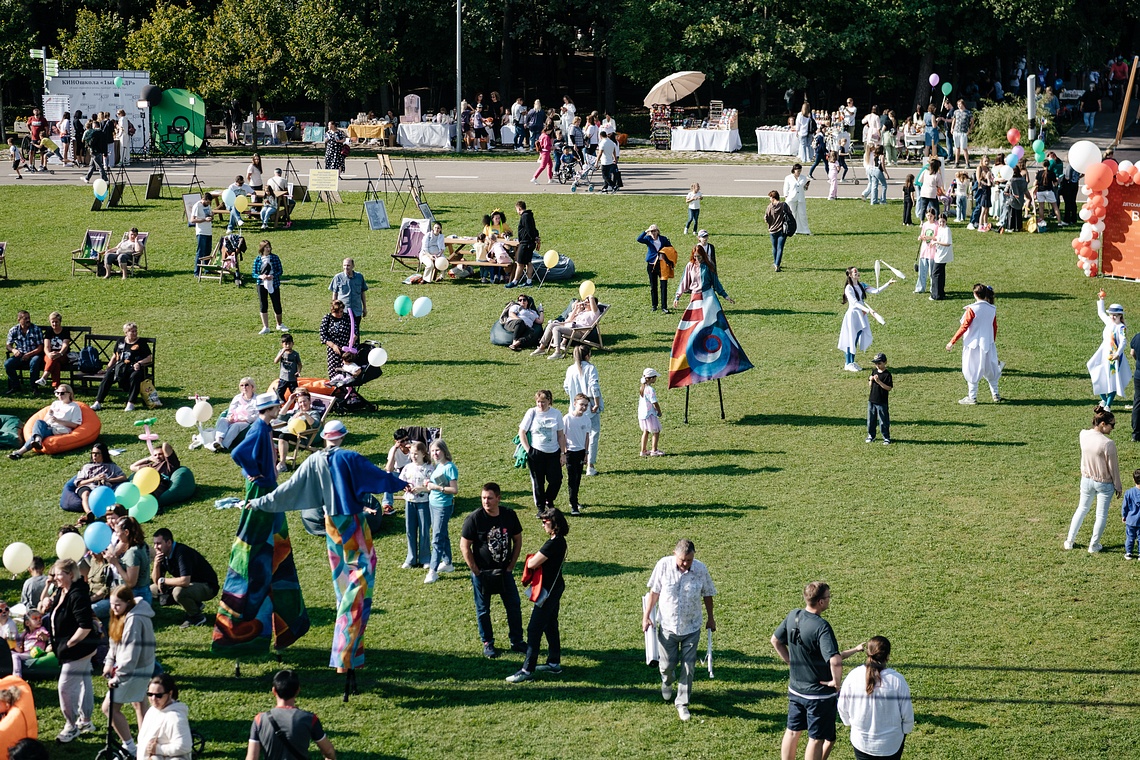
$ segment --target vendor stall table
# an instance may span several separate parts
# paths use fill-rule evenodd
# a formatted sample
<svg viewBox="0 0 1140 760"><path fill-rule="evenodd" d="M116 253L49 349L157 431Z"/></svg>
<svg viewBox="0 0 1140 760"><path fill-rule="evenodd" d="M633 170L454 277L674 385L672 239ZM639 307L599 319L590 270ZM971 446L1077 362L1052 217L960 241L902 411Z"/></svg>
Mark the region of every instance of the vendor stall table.
<svg viewBox="0 0 1140 760"><path fill-rule="evenodd" d="M283 143L289 141L284 121L271 121L265 120L256 122L259 140L262 138L268 138L276 143ZM243 136L248 141L252 141L252 136L253 124L250 122L245 122L242 126Z"/></svg>
<svg viewBox="0 0 1140 760"><path fill-rule="evenodd" d="M386 140L388 131L392 128L389 124L370 124L366 125L349 125L347 132L350 139L361 141L368 139Z"/></svg>
<svg viewBox="0 0 1140 760"><path fill-rule="evenodd" d="M452 146L454 141L454 125L422 122L418 123L402 123L398 125L398 144L403 147L421 147L448 148Z"/></svg>
<svg viewBox="0 0 1140 760"><path fill-rule="evenodd" d="M796 134L790 130L766 130L756 129L756 133L759 155L798 156L798 140Z"/></svg>
<svg viewBox="0 0 1140 760"><path fill-rule="evenodd" d="M742 145L738 130L721 130L672 128L671 150L734 152L740 150Z"/></svg>

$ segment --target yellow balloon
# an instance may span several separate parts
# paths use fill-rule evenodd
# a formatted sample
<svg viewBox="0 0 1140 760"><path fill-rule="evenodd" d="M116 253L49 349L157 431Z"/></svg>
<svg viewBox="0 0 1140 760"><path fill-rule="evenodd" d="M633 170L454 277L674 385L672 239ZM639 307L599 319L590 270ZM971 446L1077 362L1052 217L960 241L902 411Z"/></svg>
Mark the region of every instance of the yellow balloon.
<svg viewBox="0 0 1140 760"><path fill-rule="evenodd" d="M295 417L288 423L287 430L294 435L299 435L309 428L306 421L303 417Z"/></svg>
<svg viewBox="0 0 1140 760"><path fill-rule="evenodd" d="M550 250L545 253L543 259L544 263L548 269L552 268L557 265L559 258L558 252L554 250Z"/></svg>
<svg viewBox="0 0 1140 760"><path fill-rule="evenodd" d="M234 206L239 213L245 213L249 207L249 198L244 195L240 195L235 198Z"/></svg>
<svg viewBox="0 0 1140 760"><path fill-rule="evenodd" d="M579 290L580 297L584 299L588 298L594 295L595 291L595 284L590 280L586 280L581 283Z"/></svg>
<svg viewBox="0 0 1140 760"><path fill-rule="evenodd" d="M152 467L145 467L136 472L132 480L133 483L138 489L141 494L149 494L155 491L160 484L161 480L160 475L156 469Z"/></svg>

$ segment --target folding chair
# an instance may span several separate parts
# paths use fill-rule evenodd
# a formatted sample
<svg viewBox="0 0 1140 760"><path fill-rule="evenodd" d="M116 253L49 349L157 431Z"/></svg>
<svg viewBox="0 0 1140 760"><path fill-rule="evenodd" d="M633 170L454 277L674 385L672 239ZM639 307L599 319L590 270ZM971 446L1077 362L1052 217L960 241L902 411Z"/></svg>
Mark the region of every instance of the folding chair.
<svg viewBox="0 0 1140 760"><path fill-rule="evenodd" d="M296 465L298 456L301 451L314 452L321 447L316 443L316 439L333 408L335 399L331 396L322 394L310 393L312 401L312 407L314 411L319 411L317 424L295 436L296 440L292 443L286 457L286 462Z"/></svg>
<svg viewBox="0 0 1140 760"><path fill-rule="evenodd" d="M96 275L102 264L102 257L107 250L109 241L112 235L111 231L88 230L85 233L81 246L71 252L72 262L72 275L77 275L77 267L79 273L86 273Z"/></svg>
<svg viewBox="0 0 1140 760"><path fill-rule="evenodd" d="M599 350L607 351L612 350L603 346L603 341L599 326L602 320L611 308L609 304L598 303L599 313L597 318L592 325L584 327L574 328L568 339L567 345L572 346L576 344L586 345Z"/></svg>
<svg viewBox="0 0 1140 760"><path fill-rule="evenodd" d="M139 244L140 250L134 257L132 262L128 267L128 277L130 274L130 270L137 269L147 270L147 240L150 232L139 232L136 239L137 243ZM123 237L120 243L106 252L108 254L118 253L118 249L123 243L127 241L129 235L129 231L124 233Z"/></svg>

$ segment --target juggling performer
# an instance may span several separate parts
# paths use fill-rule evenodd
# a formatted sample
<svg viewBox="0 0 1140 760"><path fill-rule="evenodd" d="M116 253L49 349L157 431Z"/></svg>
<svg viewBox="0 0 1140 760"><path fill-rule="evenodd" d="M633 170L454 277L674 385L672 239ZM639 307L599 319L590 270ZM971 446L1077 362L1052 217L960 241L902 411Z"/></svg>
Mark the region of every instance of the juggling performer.
<svg viewBox="0 0 1140 760"><path fill-rule="evenodd" d="M318 507L323 510L329 558L337 601L336 619L329 666L347 674L344 700L355 690L355 669L364 665L363 637L370 613L376 561L372 538L364 513L373 493L414 491L411 485L382 469L357 452L340 448L347 430L342 422L335 420L326 423L321 433L327 448L309 456L287 481L272 492L250 499L244 507L274 513Z"/></svg>
<svg viewBox="0 0 1140 760"><path fill-rule="evenodd" d="M291 547L285 515L242 510L221 595L220 608L216 618L211 649L216 652L261 652L267 650L270 637L274 638L273 647L277 652L289 646L308 631L310 622L303 600ZM279 411L280 402L274 392L259 394L255 400L258 417L248 429L244 438L230 453L245 475L245 501L250 500L271 492L277 487L275 459L271 423Z"/></svg>
<svg viewBox="0 0 1140 760"><path fill-rule="evenodd" d="M1099 395L1106 410L1110 409L1113 401L1118 394L1124 394L1128 384L1132 377L1125 352L1128 345L1124 317L1124 308L1119 304L1111 304L1106 310L1104 302L1105 294L1103 290L1099 292L1097 306L1098 316L1104 324L1101 343L1096 352L1087 363L1093 386L1093 392Z"/></svg>
<svg viewBox="0 0 1140 760"><path fill-rule="evenodd" d="M963 344L962 371L968 386L967 396L960 400L958 404L975 405L980 378L985 378L989 384L993 401L998 402L1003 400L999 392L998 383L1004 365L999 361L995 343L997 332L996 309L993 303L993 291L988 285L977 283L973 290L975 302L965 308L960 327L945 347L948 352L960 338Z"/></svg>
<svg viewBox="0 0 1140 760"><path fill-rule="evenodd" d="M867 315L869 314L882 324L884 320L881 316L865 303L866 295L880 293L896 281L892 277L881 287L872 288L859 280L859 270L855 267L851 267L846 270L846 282L841 303L848 305L844 316L838 343L838 349L844 352L846 361L844 371L858 372L863 369L855 362L856 351L866 351L872 343L872 335Z"/></svg>
<svg viewBox="0 0 1140 760"><path fill-rule="evenodd" d="M690 292L690 301L680 321L674 338L669 366L668 388L686 387L686 423L687 419L689 385L716 379L720 396L720 379L754 368L729 325L717 297L718 293L731 303L735 303L726 293L717 276L716 270L702 246L698 245L693 249L674 300L675 306L684 291ZM723 399L721 395L721 417L724 418Z"/></svg>

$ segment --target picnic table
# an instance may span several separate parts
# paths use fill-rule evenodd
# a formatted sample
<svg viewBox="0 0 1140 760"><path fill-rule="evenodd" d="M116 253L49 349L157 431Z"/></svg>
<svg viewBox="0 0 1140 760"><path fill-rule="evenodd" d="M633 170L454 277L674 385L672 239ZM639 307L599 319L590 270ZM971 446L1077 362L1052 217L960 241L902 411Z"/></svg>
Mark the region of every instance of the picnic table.
<svg viewBox="0 0 1140 760"><path fill-rule="evenodd" d="M473 249L468 248L478 241L476 237L447 237L444 242L448 252L448 260L454 263L476 263L480 266L503 268L513 267L515 263L503 264L492 261L476 261ZM515 238L502 239L504 247L516 249L519 244Z"/></svg>

